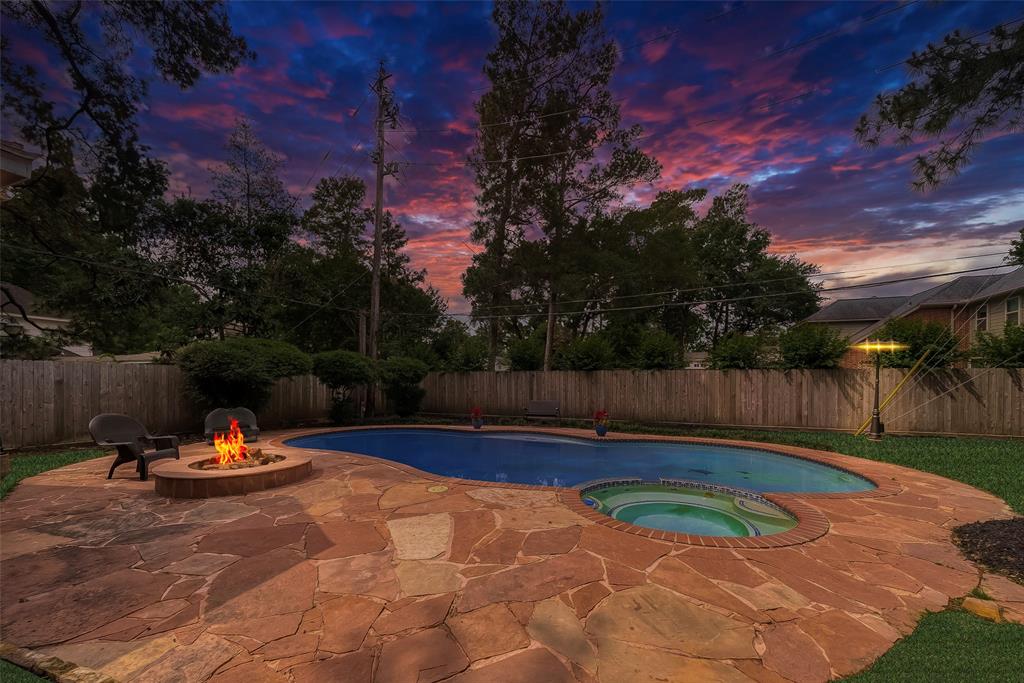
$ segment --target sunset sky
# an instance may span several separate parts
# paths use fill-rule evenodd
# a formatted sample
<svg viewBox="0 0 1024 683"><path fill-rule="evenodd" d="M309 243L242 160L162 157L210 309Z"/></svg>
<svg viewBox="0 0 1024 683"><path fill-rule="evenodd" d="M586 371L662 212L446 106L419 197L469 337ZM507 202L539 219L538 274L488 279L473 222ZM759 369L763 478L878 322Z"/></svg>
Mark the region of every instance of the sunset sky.
<svg viewBox="0 0 1024 683"><path fill-rule="evenodd" d="M826 271L885 267L859 276L864 280L960 269L999 262L998 257L940 263L940 259L1006 250L1010 238L1024 223L1024 135L993 133L960 177L925 195L911 189L913 148L865 150L852 139L854 123L880 90L898 87L909 77L903 67L884 69L956 28L971 34L1024 15L1024 3L915 2L898 10L894 3L626 3L608 4L606 25L624 53L611 87L622 102L624 124L642 124L645 136L638 144L664 165L660 181L635 189L628 199L644 204L658 191L698 186L717 192L736 182L750 183L754 219L774 234L774 250L795 253ZM447 164L442 166L406 166L398 179L387 182L386 205L408 230L413 264L428 269L428 281L450 299L452 311L465 311L459 279L472 254L467 235L474 212L474 184L463 162L474 137L473 103L486 84L480 70L495 37L486 3L382 3L374 4L249 2L230 5L231 22L257 52L257 59L228 76L205 77L188 93L154 80L149 110L140 117L143 141L171 166L173 191L207 196L208 170L222 159L224 141L238 116L248 115L269 147L281 156L288 190L306 199L320 176L356 172L371 183L372 108L367 85L382 55L392 71L404 127L452 131L390 135L396 160ZM11 34L12 48L56 77L45 48ZM859 295L895 293L891 287ZM937 281L911 284L913 291Z"/></svg>

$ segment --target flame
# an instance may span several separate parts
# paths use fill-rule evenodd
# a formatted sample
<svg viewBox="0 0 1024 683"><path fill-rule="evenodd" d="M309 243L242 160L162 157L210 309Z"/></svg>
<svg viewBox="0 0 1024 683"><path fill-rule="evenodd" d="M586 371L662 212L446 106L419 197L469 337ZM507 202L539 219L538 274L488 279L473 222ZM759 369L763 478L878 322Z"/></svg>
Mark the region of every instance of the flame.
<svg viewBox="0 0 1024 683"><path fill-rule="evenodd" d="M214 445L218 453L217 461L218 465L226 465L245 460L248 456L248 448L244 443L244 436L239 428L237 419L231 417L230 429L228 433L214 435Z"/></svg>

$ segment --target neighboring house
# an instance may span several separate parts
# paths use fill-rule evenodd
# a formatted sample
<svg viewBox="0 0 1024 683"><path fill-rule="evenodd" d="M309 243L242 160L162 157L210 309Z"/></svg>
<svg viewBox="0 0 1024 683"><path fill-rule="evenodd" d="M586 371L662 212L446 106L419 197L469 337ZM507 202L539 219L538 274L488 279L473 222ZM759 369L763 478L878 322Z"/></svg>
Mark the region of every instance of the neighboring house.
<svg viewBox="0 0 1024 683"><path fill-rule="evenodd" d="M709 352L698 352L688 351L683 354L683 362L682 367L686 369L707 369L710 367Z"/></svg>
<svg viewBox="0 0 1024 683"><path fill-rule="evenodd" d="M4 188L27 179L31 176L33 161L40 156L26 150L21 143L8 140L0 140L0 188Z"/></svg>
<svg viewBox="0 0 1024 683"><path fill-rule="evenodd" d="M0 326L3 336L13 336L21 333L33 338L41 336L47 331L59 331L66 330L71 322L70 318L59 312L50 311L38 305L32 293L19 286L8 283L0 283L2 290L0 297ZM92 346L84 344L71 344L62 349L62 356L93 356Z"/></svg>
<svg viewBox="0 0 1024 683"><path fill-rule="evenodd" d="M805 319L806 323L824 325L832 327L854 344L871 338L891 319L905 319L935 321L944 324L957 335L959 349L966 350L975 344L979 332L1001 335L1007 325L1018 325L1022 323L1021 305L1024 301L1024 266L1008 273L970 276L964 276L913 295L898 297L877 297L837 300ZM843 367L855 367L866 361L866 354L850 349L841 361Z"/></svg>

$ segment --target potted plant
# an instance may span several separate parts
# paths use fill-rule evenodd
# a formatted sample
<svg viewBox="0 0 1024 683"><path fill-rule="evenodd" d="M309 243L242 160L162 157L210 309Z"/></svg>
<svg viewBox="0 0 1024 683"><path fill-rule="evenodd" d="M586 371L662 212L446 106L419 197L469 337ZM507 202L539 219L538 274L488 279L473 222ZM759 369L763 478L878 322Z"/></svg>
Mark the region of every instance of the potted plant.
<svg viewBox="0 0 1024 683"><path fill-rule="evenodd" d="M472 407L470 415L472 424L475 429L481 429L484 423L483 419L483 415L482 411L480 407Z"/></svg>
<svg viewBox="0 0 1024 683"><path fill-rule="evenodd" d="M606 435L608 431L609 419L608 411L602 409L596 412L594 416L594 428L596 433L600 438Z"/></svg>

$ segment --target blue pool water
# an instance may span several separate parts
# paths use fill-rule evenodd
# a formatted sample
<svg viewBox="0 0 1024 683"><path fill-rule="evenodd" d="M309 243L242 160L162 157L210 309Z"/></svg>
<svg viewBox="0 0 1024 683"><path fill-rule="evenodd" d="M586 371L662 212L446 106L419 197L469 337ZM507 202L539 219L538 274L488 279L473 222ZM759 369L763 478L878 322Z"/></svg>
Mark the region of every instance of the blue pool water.
<svg viewBox="0 0 1024 683"><path fill-rule="evenodd" d="M632 477L655 481L663 477L711 483L762 492L850 492L875 488L872 483L860 477L821 464L765 451L686 443L600 441L544 434L511 432L469 432L407 428L344 431L296 438L286 442L291 446L366 454L398 462L438 475L478 480L571 487L590 480L612 477Z"/></svg>

